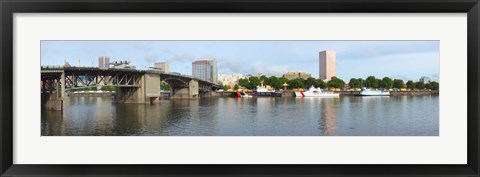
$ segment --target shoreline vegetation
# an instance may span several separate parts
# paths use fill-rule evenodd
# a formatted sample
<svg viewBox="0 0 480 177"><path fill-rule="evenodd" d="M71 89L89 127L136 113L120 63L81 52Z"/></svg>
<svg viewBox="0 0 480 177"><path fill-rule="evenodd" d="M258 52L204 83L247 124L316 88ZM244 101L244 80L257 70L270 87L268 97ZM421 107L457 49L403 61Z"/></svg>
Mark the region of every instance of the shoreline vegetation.
<svg viewBox="0 0 480 177"><path fill-rule="evenodd" d="M415 82L409 79L406 83L400 79L394 79L387 77L380 79L370 76L365 79L361 78L351 78L347 85L344 80L333 76L329 81L326 82L320 79L317 79L310 77L306 79L300 78L289 80L287 78L283 77L278 78L274 76L269 77L263 76L259 77L251 77L243 79L240 79L237 85L235 85L233 89L228 86L224 86L224 91L232 91L242 89L242 91L254 91L257 86L263 85L268 86L273 90L303 90L312 86L326 90L337 91L359 91L364 87L370 89L397 91L439 91L439 83L435 81L430 81L426 83L419 81Z"/></svg>

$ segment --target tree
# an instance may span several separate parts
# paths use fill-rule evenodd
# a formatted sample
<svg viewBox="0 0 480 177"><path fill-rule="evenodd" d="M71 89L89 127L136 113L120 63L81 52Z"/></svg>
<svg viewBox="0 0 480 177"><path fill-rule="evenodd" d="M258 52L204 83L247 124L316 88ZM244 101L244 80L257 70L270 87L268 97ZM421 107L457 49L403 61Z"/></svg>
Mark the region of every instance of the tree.
<svg viewBox="0 0 480 177"><path fill-rule="evenodd" d="M238 84L235 84L234 89L234 90L238 90L239 88Z"/></svg>
<svg viewBox="0 0 480 177"><path fill-rule="evenodd" d="M412 89L414 89L416 87L414 82L411 80L409 80L409 82L408 80L406 84L407 88Z"/></svg>
<svg viewBox="0 0 480 177"><path fill-rule="evenodd" d="M378 84L379 84L377 79L373 76L369 76L365 81L366 83L366 87L373 88L378 88Z"/></svg>
<svg viewBox="0 0 480 177"><path fill-rule="evenodd" d="M375 88L381 88L383 84L383 81L380 79L376 79L377 81L376 80L377 84L377 87ZM383 88L384 88L384 87L383 86Z"/></svg>
<svg viewBox="0 0 480 177"><path fill-rule="evenodd" d="M276 89L282 88L282 84L284 83L280 83L280 82L279 78L275 77L276 76L271 76L271 77L267 79L269 80L268 85L269 85Z"/></svg>
<svg viewBox="0 0 480 177"><path fill-rule="evenodd" d="M425 86L426 89L432 89L432 87L430 83L426 83Z"/></svg>
<svg viewBox="0 0 480 177"><path fill-rule="evenodd" d="M247 79L241 78L243 79L239 79L239 85L243 87L245 87L249 89L251 89L250 84L248 79Z"/></svg>
<svg viewBox="0 0 480 177"><path fill-rule="evenodd" d="M230 86L226 85L224 85L223 88L224 91L226 91L230 89Z"/></svg>
<svg viewBox="0 0 480 177"><path fill-rule="evenodd" d="M357 78L357 79L360 83L360 87L366 87L365 84L366 84L364 79L360 78Z"/></svg>
<svg viewBox="0 0 480 177"><path fill-rule="evenodd" d="M392 79L388 77L384 77L382 80L381 85L381 87L389 89L392 88L393 84L393 83Z"/></svg>
<svg viewBox="0 0 480 177"><path fill-rule="evenodd" d="M301 78L298 78L290 80L287 82L289 86L289 88L304 88L304 86L303 79Z"/></svg>
<svg viewBox="0 0 480 177"><path fill-rule="evenodd" d="M439 83L438 83L434 81L430 82L430 83L432 91L433 90L439 90Z"/></svg>
<svg viewBox="0 0 480 177"><path fill-rule="evenodd" d="M317 80L314 78L310 77L305 80L304 81L304 86L307 87L314 86L315 88L317 84L318 86Z"/></svg>
<svg viewBox="0 0 480 177"><path fill-rule="evenodd" d="M169 91L170 89L170 85L166 83L161 83L161 90L164 90Z"/></svg>
<svg viewBox="0 0 480 177"><path fill-rule="evenodd" d="M261 80L257 77L249 77L249 85L251 89L256 88L256 87L261 85Z"/></svg>
<svg viewBox="0 0 480 177"><path fill-rule="evenodd" d="M261 83L263 82L264 85L267 85L268 81L269 82L267 77L263 75L259 78Z"/></svg>
<svg viewBox="0 0 480 177"><path fill-rule="evenodd" d="M315 85L315 87L319 87L323 89L326 88L327 88L327 84L322 80L321 79L317 79L317 85Z"/></svg>
<svg viewBox="0 0 480 177"><path fill-rule="evenodd" d="M405 88L405 85L403 80L398 79L394 79L393 83L393 87L396 88Z"/></svg>
<svg viewBox="0 0 480 177"><path fill-rule="evenodd" d="M351 78L349 82L350 89L351 88L361 88L361 82L360 80L355 78Z"/></svg>
<svg viewBox="0 0 480 177"><path fill-rule="evenodd" d="M425 84L423 82L419 81L420 82L416 82L416 84L415 84L417 89L421 89L420 90L425 88Z"/></svg>
<svg viewBox="0 0 480 177"><path fill-rule="evenodd" d="M290 81L286 78L282 76L283 77L278 78L279 81L278 81L280 84L280 86L284 84L285 83L289 84L287 83ZM292 88L290 86L287 88ZM283 89L283 86L282 87Z"/></svg>
<svg viewBox="0 0 480 177"><path fill-rule="evenodd" d="M343 88L345 84L346 83L342 80L334 76L335 77L332 77L330 81L327 82L327 86L331 88Z"/></svg>

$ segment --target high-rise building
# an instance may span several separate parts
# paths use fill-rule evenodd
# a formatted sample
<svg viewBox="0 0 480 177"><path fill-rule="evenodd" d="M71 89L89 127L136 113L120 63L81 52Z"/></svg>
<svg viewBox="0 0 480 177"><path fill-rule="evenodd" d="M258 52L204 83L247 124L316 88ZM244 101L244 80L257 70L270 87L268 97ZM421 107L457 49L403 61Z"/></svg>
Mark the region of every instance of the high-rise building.
<svg viewBox="0 0 480 177"><path fill-rule="evenodd" d="M304 72L288 72L284 74L283 73L283 77L284 77L290 80L298 78L306 79L312 76L311 75L311 74Z"/></svg>
<svg viewBox="0 0 480 177"><path fill-rule="evenodd" d="M108 69L110 64L110 58L107 56L100 56L98 60L99 62L99 68L102 69Z"/></svg>
<svg viewBox="0 0 480 177"><path fill-rule="evenodd" d="M199 60L192 62L192 75L195 77L215 83L219 82L218 81L217 68L215 59L203 59Z"/></svg>
<svg viewBox="0 0 480 177"><path fill-rule="evenodd" d="M164 72L165 73L169 73L169 63L167 62L158 62L156 63L155 64L154 69L160 71Z"/></svg>
<svg viewBox="0 0 480 177"><path fill-rule="evenodd" d="M336 76L336 55L335 51L330 50L326 50L319 53L319 78L325 81L329 81L332 77Z"/></svg>

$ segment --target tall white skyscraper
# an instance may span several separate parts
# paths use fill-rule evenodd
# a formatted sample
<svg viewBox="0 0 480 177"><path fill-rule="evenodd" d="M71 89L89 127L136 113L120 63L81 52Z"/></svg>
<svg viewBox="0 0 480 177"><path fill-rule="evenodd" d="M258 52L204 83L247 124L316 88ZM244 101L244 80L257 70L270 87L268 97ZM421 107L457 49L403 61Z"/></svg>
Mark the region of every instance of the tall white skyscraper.
<svg viewBox="0 0 480 177"><path fill-rule="evenodd" d="M327 51L321 51L319 54L319 78L325 81L329 81L333 76L336 76L336 55L335 51L329 50L325 50Z"/></svg>

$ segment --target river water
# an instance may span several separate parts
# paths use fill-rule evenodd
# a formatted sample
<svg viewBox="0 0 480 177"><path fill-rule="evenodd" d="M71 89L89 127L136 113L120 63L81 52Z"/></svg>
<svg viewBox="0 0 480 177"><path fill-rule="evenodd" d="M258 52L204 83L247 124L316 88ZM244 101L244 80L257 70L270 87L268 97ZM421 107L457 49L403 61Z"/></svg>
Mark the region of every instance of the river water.
<svg viewBox="0 0 480 177"><path fill-rule="evenodd" d="M159 103L153 104L113 104L110 97L66 97L64 104L64 111L50 111L42 110L41 125L41 136L439 136L439 96L413 96L367 97L344 96L339 98L306 98L284 97L271 98L267 97L257 98L233 98L227 97L203 98L199 100L163 100Z"/></svg>

